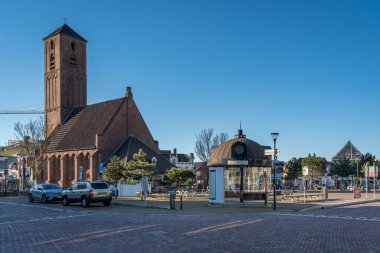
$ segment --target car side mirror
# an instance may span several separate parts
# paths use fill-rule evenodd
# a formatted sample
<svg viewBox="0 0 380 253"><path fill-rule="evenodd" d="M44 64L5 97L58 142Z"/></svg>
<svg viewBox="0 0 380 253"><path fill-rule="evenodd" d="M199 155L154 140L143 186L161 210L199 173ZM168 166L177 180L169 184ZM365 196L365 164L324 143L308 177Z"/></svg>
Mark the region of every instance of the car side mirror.
<svg viewBox="0 0 380 253"><path fill-rule="evenodd" d="M42 188L38 188L39 191L42 191Z"/></svg>
<svg viewBox="0 0 380 253"><path fill-rule="evenodd" d="M72 191L72 187L67 188L71 191Z"/></svg>

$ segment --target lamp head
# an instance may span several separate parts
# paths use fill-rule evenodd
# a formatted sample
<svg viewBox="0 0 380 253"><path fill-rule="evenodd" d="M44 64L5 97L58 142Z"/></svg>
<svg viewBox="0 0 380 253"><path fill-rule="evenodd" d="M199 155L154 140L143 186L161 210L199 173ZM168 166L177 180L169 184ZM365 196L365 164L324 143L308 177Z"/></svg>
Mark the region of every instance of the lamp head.
<svg viewBox="0 0 380 253"><path fill-rule="evenodd" d="M278 138L279 134L280 133L271 133L272 139L275 140Z"/></svg>

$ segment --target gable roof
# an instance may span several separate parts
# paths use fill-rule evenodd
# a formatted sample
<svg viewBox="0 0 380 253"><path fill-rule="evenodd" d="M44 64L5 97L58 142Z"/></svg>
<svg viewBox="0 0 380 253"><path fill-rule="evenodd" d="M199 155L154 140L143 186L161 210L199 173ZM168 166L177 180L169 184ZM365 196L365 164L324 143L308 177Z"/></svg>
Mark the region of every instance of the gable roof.
<svg viewBox="0 0 380 253"><path fill-rule="evenodd" d="M207 162L195 162L194 165L194 171L203 170L208 170Z"/></svg>
<svg viewBox="0 0 380 253"><path fill-rule="evenodd" d="M76 32L70 27L66 24L65 24L55 30L43 39L44 40L45 40L57 34L65 34L75 38L80 39L86 42L88 41L85 39Z"/></svg>
<svg viewBox="0 0 380 253"><path fill-rule="evenodd" d="M95 141L96 134L99 134L103 132L119 109L126 97L116 99L91 105L74 109L66 120L62 125L57 126L49 137L45 148L45 152L50 152L68 150L91 149L96 148Z"/></svg>
<svg viewBox="0 0 380 253"><path fill-rule="evenodd" d="M190 162L191 157L192 158L190 154L177 153L176 155L172 154L172 151L170 150L160 150L160 155L161 155L167 159L170 160L172 156L177 157L177 161L180 162Z"/></svg>
<svg viewBox="0 0 380 253"><path fill-rule="evenodd" d="M123 164L126 164L128 160L133 160L133 154L137 153L140 148L142 148L143 152L147 154L148 160L152 160L153 156L157 159L156 163L156 167L154 170L154 172L162 174L166 172L169 168L176 167L171 162L161 155L152 149L137 138L131 135L115 150L115 151L106 162L107 165L111 157L116 156L120 157Z"/></svg>
<svg viewBox="0 0 380 253"><path fill-rule="evenodd" d="M343 147L332 159L333 160L339 159L348 155L351 156L348 158L352 159L356 159L356 155L359 154L359 156L362 155L360 151L350 142L352 141L348 141Z"/></svg>

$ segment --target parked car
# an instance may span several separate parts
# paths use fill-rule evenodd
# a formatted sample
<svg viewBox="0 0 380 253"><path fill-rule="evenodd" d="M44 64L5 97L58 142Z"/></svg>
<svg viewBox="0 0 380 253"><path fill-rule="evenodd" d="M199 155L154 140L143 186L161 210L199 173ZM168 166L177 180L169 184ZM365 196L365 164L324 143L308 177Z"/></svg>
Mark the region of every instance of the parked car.
<svg viewBox="0 0 380 253"><path fill-rule="evenodd" d="M62 196L62 188L57 184L37 184L30 188L28 196L30 202L35 202L33 201L38 200L43 203L47 203L48 201L61 200Z"/></svg>
<svg viewBox="0 0 380 253"><path fill-rule="evenodd" d="M109 206L112 200L112 191L107 183L99 181L92 182L88 181L79 181L70 187L66 190L63 190L62 195L62 203L65 207L71 203L80 202L83 207L88 207L92 203L99 202L103 202L104 206Z"/></svg>

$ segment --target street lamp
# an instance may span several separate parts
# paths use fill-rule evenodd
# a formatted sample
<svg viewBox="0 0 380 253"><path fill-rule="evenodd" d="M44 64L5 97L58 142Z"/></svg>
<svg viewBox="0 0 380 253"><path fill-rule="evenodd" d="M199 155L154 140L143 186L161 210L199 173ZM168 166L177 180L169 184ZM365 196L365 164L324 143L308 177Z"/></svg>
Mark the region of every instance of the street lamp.
<svg viewBox="0 0 380 253"><path fill-rule="evenodd" d="M358 175L359 169L358 171L359 160L360 162L359 155L361 154L357 153L356 154L357 168L357 180L356 187L358 187L359 183L359 179Z"/></svg>
<svg viewBox="0 0 380 253"><path fill-rule="evenodd" d="M274 178L273 189L274 187L273 194L273 199L274 197L273 204L273 210L276 210L276 190L277 186L276 179L276 170L275 161L277 160L277 156L276 141L279 135L279 133L271 133L272 138L274 143L274 147L273 162L272 162Z"/></svg>

